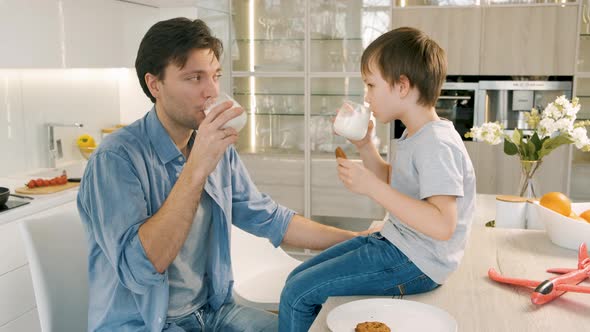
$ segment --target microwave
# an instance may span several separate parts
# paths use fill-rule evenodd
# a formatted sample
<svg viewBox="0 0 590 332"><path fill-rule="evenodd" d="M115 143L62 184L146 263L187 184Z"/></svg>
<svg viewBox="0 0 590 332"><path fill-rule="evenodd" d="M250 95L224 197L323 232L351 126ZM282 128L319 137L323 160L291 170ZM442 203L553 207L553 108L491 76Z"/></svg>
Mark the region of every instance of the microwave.
<svg viewBox="0 0 590 332"><path fill-rule="evenodd" d="M437 100L435 107L437 113L439 117L444 118L452 122L455 128L464 141L471 141L473 138L466 138L465 135L470 129L481 121L480 116L476 110L478 106L478 96L479 84L474 82L445 82L442 87L440 96ZM399 120L395 120L390 129L390 137L396 139L400 138L406 127Z"/></svg>

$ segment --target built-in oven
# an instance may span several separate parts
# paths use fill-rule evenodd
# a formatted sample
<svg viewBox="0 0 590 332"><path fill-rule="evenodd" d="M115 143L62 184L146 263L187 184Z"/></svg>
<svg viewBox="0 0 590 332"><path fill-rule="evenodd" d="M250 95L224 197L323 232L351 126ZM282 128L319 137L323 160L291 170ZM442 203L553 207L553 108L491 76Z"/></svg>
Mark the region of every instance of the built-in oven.
<svg viewBox="0 0 590 332"><path fill-rule="evenodd" d="M464 136L469 130L481 120L478 117L476 110L478 103L478 83L474 82L444 82L441 93L436 103L435 108L439 117L448 119L454 124L455 128L459 133L463 140L473 140ZM394 124L390 127L391 132L389 136L396 139L401 137L405 127L400 120L395 120Z"/></svg>
<svg viewBox="0 0 590 332"><path fill-rule="evenodd" d="M502 80L504 81L489 81L483 80L479 82L479 104L478 109L481 115L479 124L486 122L498 122L504 128L508 130L513 130L517 128L524 131L532 129L528 125L525 113L530 111L534 107L541 111L559 96L564 95L571 100L572 90L572 81L566 77L564 81L534 81L530 80L514 81Z"/></svg>

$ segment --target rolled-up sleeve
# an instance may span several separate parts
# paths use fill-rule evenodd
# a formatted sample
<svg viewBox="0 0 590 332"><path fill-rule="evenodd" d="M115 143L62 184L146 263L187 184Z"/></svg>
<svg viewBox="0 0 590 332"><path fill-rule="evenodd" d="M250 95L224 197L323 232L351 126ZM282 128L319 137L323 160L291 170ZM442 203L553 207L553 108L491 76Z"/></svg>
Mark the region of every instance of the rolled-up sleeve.
<svg viewBox="0 0 590 332"><path fill-rule="evenodd" d="M277 203L267 195L258 191L236 151L232 147L230 153L232 173L232 220L233 224L242 229L257 236L268 238L272 244L276 247L280 245L286 232L288 225L296 212Z"/></svg>
<svg viewBox="0 0 590 332"><path fill-rule="evenodd" d="M158 273L147 256L139 238L138 232L141 225L148 217L147 200L138 175L128 160L116 152L108 151L101 151L89 161L85 175L81 184L78 203L83 222L87 224L90 234L90 241L96 241L96 244L105 255L113 270L109 271L100 266L93 267L92 264L101 264L90 256L90 272L103 273L111 273L115 271L118 278L122 285L137 294L144 294L152 286L162 282L166 275Z"/></svg>

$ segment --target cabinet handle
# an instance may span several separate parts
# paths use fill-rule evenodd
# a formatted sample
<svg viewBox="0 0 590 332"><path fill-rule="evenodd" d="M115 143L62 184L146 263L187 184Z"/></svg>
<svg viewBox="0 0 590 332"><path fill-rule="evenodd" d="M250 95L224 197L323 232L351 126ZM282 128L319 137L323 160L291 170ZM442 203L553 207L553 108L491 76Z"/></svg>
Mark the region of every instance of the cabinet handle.
<svg viewBox="0 0 590 332"><path fill-rule="evenodd" d="M469 100L472 98L469 96L441 96L437 99L448 100Z"/></svg>

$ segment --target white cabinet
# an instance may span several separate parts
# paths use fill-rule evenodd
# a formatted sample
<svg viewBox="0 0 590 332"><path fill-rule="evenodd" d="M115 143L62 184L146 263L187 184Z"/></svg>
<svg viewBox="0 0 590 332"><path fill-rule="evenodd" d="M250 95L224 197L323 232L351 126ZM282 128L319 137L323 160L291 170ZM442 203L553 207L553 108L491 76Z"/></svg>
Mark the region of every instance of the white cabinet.
<svg viewBox="0 0 590 332"><path fill-rule="evenodd" d="M142 37L152 24L157 21L157 9L125 2L110 0L100 0L96 1L62 0L59 5L63 10L63 18L64 34L63 39L65 54L65 67L72 68L97 68L120 67L133 67L138 47Z"/></svg>
<svg viewBox="0 0 590 332"><path fill-rule="evenodd" d="M483 18L480 75L573 75L575 59L578 4L567 4L562 6L551 5L547 6L497 7L492 6L483 8Z"/></svg>
<svg viewBox="0 0 590 332"><path fill-rule="evenodd" d="M35 1L35 5L31 5L29 1L7 0L0 2L0 44L2 48L0 55L0 68L94 68L133 67L139 42L149 27L158 20L158 8L112 0L58 0Z"/></svg>
<svg viewBox="0 0 590 332"><path fill-rule="evenodd" d="M482 8L478 7L463 8L459 7L423 7L421 8L394 8L392 19L392 28L408 26L422 30L432 38L446 51L448 62L447 74L452 75L479 75L479 69Z"/></svg>
<svg viewBox="0 0 590 332"><path fill-rule="evenodd" d="M18 226L18 222L10 222L12 223L0 226L0 332L9 331L19 331L36 332L41 330L36 315L36 307L31 276L29 270L28 262ZM25 318L34 318L35 320L27 322ZM26 330L16 328L27 326Z"/></svg>
<svg viewBox="0 0 590 332"><path fill-rule="evenodd" d="M519 164L519 159L515 156L509 156L504 153L502 144L492 146L482 142L470 142L466 141L465 144L474 167L477 183L477 193L486 194L493 194L518 195L521 168ZM537 194L555 191L566 193L567 191L568 170L569 166L567 162L570 151L570 146L564 146L557 149L543 159L543 163L535 176L537 183Z"/></svg>
<svg viewBox="0 0 590 332"><path fill-rule="evenodd" d="M60 11L57 1L35 1L35 5L31 5L29 1L7 0L0 2L0 68L31 68L62 67L64 54L62 50L63 29Z"/></svg>

